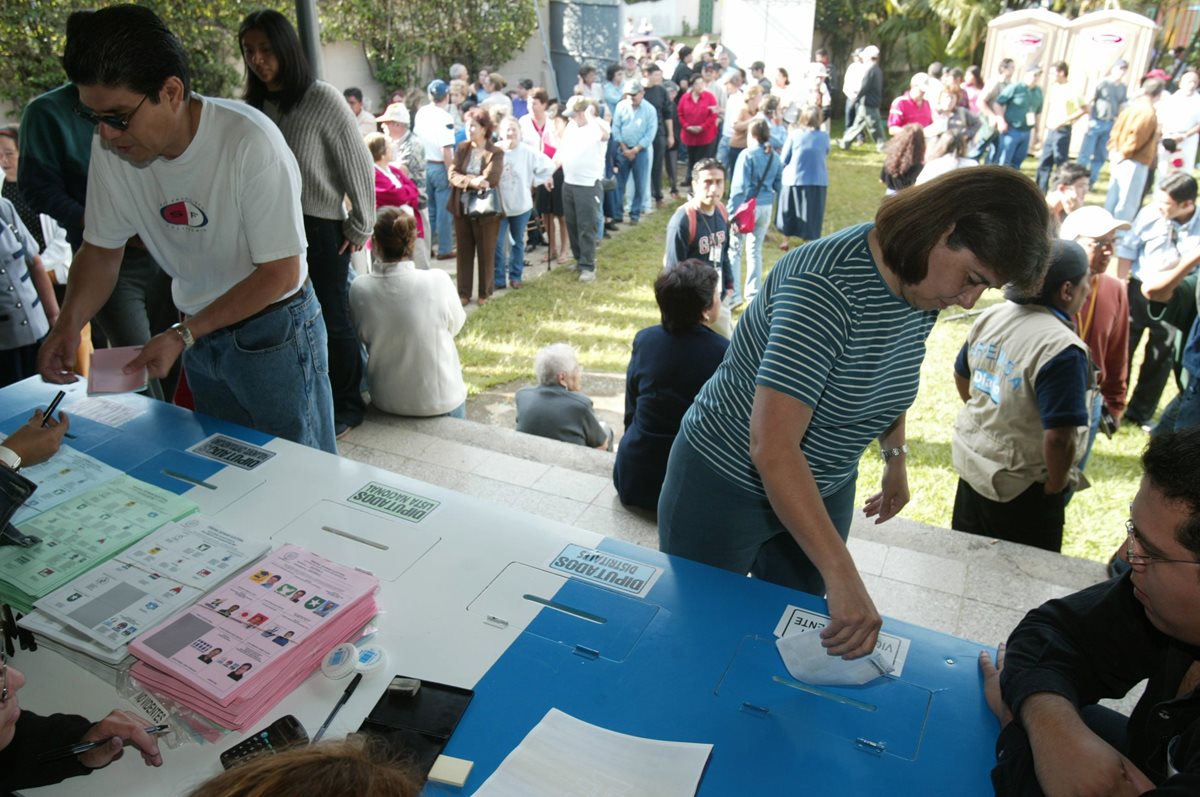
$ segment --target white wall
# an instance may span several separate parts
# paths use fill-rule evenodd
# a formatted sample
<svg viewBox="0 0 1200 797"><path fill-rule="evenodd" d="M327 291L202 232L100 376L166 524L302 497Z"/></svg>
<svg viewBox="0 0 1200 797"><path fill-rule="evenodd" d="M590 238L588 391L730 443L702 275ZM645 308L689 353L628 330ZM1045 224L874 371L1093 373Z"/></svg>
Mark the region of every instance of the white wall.
<svg viewBox="0 0 1200 797"><path fill-rule="evenodd" d="M764 61L769 70L779 66L787 68L792 76L802 75L811 60L816 0L722 0L718 5L723 7L723 30L721 41L729 46L737 56L739 66L745 68L756 59Z"/></svg>

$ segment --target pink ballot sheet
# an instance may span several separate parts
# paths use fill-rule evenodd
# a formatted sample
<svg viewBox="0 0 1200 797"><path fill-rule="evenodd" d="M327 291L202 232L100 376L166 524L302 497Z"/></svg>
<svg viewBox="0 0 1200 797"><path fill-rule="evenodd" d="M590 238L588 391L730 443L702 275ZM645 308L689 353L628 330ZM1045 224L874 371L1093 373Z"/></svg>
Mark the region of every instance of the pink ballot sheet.
<svg viewBox="0 0 1200 797"><path fill-rule="evenodd" d="M252 724L318 667L321 659L333 646L354 636L377 612L373 598L379 580L366 572L332 562L295 545L285 545L202 598L194 607L132 643L129 650L140 660L132 672L139 681L172 697L225 726L237 729Z"/></svg>
<svg viewBox="0 0 1200 797"><path fill-rule="evenodd" d="M147 386L148 376L147 369L143 367L131 374L123 374L123 368L141 352L141 346L122 347L94 350L90 359L87 391L89 395L126 393L143 391Z"/></svg>

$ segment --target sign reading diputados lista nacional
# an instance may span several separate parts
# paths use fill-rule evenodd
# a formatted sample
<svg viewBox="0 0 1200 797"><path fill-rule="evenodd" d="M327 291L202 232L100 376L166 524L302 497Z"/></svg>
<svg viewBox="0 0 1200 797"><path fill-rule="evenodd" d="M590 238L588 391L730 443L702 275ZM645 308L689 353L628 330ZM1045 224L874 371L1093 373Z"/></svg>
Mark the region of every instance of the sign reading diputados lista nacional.
<svg viewBox="0 0 1200 797"><path fill-rule="evenodd" d="M375 510L410 522L419 523L434 511L440 505L439 501L419 496L374 482L370 482L347 498L347 502Z"/></svg>

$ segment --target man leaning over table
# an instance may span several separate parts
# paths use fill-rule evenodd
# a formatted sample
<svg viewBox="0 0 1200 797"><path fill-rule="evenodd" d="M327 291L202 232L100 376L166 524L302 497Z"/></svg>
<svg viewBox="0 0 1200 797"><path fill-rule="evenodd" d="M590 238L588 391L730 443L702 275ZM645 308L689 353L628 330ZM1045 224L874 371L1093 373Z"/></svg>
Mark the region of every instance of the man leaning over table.
<svg viewBox="0 0 1200 797"><path fill-rule="evenodd" d="M1194 795L1200 792L1200 578L1200 428L1153 437L1142 458L1144 474L1131 506L1123 555L1132 565L1130 572L1061 599L1050 601L1029 613L998 652L995 668L987 651L979 655L988 702L1002 723L992 778L997 795ZM1145 678L1145 691L1128 718L1096 703L1099 699L1121 697Z"/></svg>
<svg viewBox="0 0 1200 797"><path fill-rule="evenodd" d="M80 331L112 292L126 240L137 234L173 279L173 298L187 320L150 339L125 371L146 366L151 377L161 377L182 354L197 410L309 446L336 453L324 322L307 276L298 166L277 128L263 114L237 102L191 94L187 56L179 41L153 12L139 6L121 5L73 13L68 20L64 67L79 90L81 115L98 125L90 162L83 244L72 265L65 304L39 355L39 371L51 383L72 382Z"/></svg>
<svg viewBox="0 0 1200 797"><path fill-rule="evenodd" d="M125 747L131 745L139 751L147 765L161 766L162 760L155 738L144 733L148 721L124 711L114 711L96 724L81 716L59 714L40 716L19 707L18 693L27 680L22 672L11 666L4 654L0 652L0 795L8 795L15 790L54 784L108 765L122 756ZM0 447L0 483L22 478L16 474L22 465L35 465L46 460L57 451L69 426L65 414L42 425L43 414L38 410L26 424L5 439ZM50 762L38 762L39 755L76 743L104 740L108 742L82 754ZM4 524L20 505L8 497L9 491L0 489L0 525Z"/></svg>

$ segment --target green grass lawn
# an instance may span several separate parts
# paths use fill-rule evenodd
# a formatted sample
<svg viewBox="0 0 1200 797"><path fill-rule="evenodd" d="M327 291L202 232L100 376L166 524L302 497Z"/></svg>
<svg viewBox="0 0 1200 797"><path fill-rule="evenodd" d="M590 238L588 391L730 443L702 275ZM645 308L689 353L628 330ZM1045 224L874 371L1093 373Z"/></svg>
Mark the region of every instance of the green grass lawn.
<svg viewBox="0 0 1200 797"><path fill-rule="evenodd" d="M457 339L466 379L472 395L501 383L531 377L533 355L542 345L565 340L573 343L587 369L624 373L635 332L659 321L651 285L660 268L670 206L604 242L597 255L598 280L581 284L571 270L561 267L473 313ZM918 521L948 528L957 478L950 460L951 431L960 403L953 383L952 362L968 330L972 319L953 320L957 310L944 312L929 340L919 396L908 415L909 475L912 500L902 515ZM1100 435L1087 470L1093 486L1077 495L1068 508L1063 553L1104 561L1124 537L1123 522L1140 477L1138 459L1148 437L1136 428L1124 427L1110 440ZM877 176L883 159L868 146L848 152L834 151L829 162L830 182L824 231L828 233L872 218L883 192ZM862 458L858 488L860 500L877 489L882 467L874 446ZM778 233L771 233L764 251L764 268L769 269L781 255ZM980 306L1000 301L999 292L989 290ZM1102 203L1103 182L1088 202ZM1171 385L1163 399L1163 406L1175 391ZM545 250L538 249L530 257L543 257ZM1025 166L1032 176L1031 160Z"/></svg>

